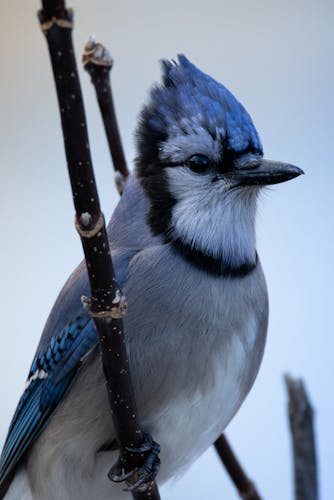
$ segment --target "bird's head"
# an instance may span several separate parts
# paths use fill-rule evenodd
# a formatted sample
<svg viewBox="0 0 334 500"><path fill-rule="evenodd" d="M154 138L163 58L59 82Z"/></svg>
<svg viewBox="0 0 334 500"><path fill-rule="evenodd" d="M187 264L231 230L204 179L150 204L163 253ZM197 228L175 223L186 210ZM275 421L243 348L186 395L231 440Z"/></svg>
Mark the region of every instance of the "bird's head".
<svg viewBox="0 0 334 500"><path fill-rule="evenodd" d="M256 265L255 234L254 226L257 195L262 187L291 179L303 173L300 169L288 164L265 160L260 139L250 116L229 90L193 65L185 56L180 55L177 62L162 61L163 72L162 84L154 86L151 91L149 103L143 109L137 131L138 154L137 161L137 174L150 200L149 224L154 234L160 234L195 262L218 274L245 274Z"/></svg>

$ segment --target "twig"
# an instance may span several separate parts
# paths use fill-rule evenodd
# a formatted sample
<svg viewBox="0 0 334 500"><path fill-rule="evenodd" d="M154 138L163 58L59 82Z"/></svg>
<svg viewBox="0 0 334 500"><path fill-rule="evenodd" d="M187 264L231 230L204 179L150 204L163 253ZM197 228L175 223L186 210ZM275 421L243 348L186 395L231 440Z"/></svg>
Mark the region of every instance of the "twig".
<svg viewBox="0 0 334 500"><path fill-rule="evenodd" d="M248 478L234 453L225 436L223 434L215 441L214 445L216 450L232 480L241 498L245 500L261 500L261 498L257 491L253 482Z"/></svg>
<svg viewBox="0 0 334 500"><path fill-rule="evenodd" d="M296 500L318 500L318 486L315 435L313 425L313 409L308 398L303 380L286 375L284 377L289 399L288 405L289 419L293 450L294 474L294 487Z"/></svg>
<svg viewBox="0 0 334 500"><path fill-rule="evenodd" d="M143 441L143 433L140 428L128 364L122 321L126 308L126 302L115 280L104 219L100 206L91 160L82 95L78 76L71 35L73 18L72 10L66 9L64 0L43 0L39 16L40 23L47 40L57 92L69 174L71 182L73 198L76 214L76 227L79 233L84 250L91 291L91 299L84 298L84 303L92 316L97 330L108 394L116 434L120 449L122 466L126 472L143 465L143 454L133 453L131 449L140 447ZM144 492L132 494L136 499L160 498L155 484Z"/></svg>
<svg viewBox="0 0 334 500"><path fill-rule="evenodd" d="M115 110L110 81L110 71L113 65L113 60L108 50L100 43L96 43L93 37L91 36L84 49L82 60L84 68L90 75L92 83L94 86L102 117L109 147L115 171L120 174L116 179L116 186L120 194L122 194L124 183L129 174L119 131Z"/></svg>

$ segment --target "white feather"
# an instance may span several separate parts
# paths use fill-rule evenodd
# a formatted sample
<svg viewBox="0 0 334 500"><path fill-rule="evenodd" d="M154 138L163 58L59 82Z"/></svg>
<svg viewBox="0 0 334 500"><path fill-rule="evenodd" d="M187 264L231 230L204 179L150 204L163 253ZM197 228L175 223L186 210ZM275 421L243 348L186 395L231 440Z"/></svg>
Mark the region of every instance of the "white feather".
<svg viewBox="0 0 334 500"><path fill-rule="evenodd" d="M216 257L221 257L224 262L237 266L255 261L255 225L256 203L258 188L231 189L223 180L212 182L212 173L199 175L191 172L187 167L166 168L170 193L178 200L172 211L172 236L179 237L188 244Z"/></svg>

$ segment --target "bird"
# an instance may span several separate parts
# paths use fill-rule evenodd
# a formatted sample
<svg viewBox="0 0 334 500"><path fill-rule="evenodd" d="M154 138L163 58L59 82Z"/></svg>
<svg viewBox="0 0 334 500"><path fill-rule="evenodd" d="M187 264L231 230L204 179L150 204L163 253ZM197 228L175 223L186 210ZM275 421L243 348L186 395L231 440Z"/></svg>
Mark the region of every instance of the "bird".
<svg viewBox="0 0 334 500"><path fill-rule="evenodd" d="M269 185L287 181L304 173L294 165L265 159L260 138L250 116L242 105L226 87L202 71L182 54L176 60L162 60L162 81L154 85L140 114L136 132L137 152L134 171L126 182L124 191L108 225L108 235L116 278L128 300L128 311L124 319L127 348L138 409L143 429L161 445L161 467L157 478L160 484L183 472L217 439L237 412L253 385L263 356L268 324L268 296L265 277L256 248L255 224L257 201L261 192ZM59 295L45 325L23 392L10 426L0 460L0 497L9 500L27 500L120 499L129 497L120 485L110 481L108 474L118 455L94 326L80 299L82 295L89 295L89 285L84 261L72 273Z"/></svg>

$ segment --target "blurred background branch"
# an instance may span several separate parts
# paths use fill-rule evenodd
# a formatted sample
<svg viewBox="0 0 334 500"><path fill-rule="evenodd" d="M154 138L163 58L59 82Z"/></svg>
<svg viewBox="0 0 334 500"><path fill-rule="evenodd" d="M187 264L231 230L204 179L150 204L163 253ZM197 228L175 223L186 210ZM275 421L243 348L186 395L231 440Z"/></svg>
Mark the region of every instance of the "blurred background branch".
<svg viewBox="0 0 334 500"><path fill-rule="evenodd" d="M294 486L295 500L318 500L318 479L314 422L314 412L308 397L304 381L299 378L293 378L286 374L284 378L288 396L288 410L292 444L293 456L294 478Z"/></svg>

